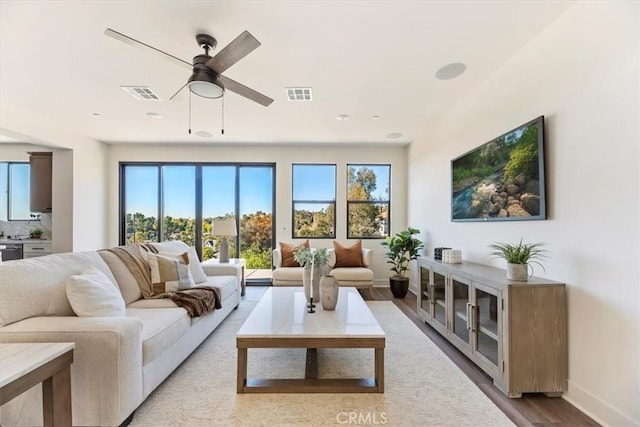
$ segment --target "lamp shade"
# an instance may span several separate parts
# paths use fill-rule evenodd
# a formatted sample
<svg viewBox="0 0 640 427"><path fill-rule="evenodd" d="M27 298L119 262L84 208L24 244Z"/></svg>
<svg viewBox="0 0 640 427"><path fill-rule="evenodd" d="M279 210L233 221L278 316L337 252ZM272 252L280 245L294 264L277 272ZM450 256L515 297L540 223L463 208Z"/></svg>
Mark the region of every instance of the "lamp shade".
<svg viewBox="0 0 640 427"><path fill-rule="evenodd" d="M237 234L236 227L236 223L234 219L214 219L213 222L213 236L224 236L226 237L231 236L236 236Z"/></svg>

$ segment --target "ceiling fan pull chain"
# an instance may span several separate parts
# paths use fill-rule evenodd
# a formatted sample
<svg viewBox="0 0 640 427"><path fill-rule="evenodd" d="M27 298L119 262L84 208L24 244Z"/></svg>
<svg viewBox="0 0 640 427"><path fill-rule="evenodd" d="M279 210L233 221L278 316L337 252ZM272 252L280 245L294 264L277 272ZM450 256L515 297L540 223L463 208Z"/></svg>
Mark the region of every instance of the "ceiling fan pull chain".
<svg viewBox="0 0 640 427"><path fill-rule="evenodd" d="M222 99L222 125L221 134L224 135L224 98L225 98L223 94Z"/></svg>
<svg viewBox="0 0 640 427"><path fill-rule="evenodd" d="M191 92L189 89L189 120L188 133L191 134L191 106L192 102L191 97Z"/></svg>

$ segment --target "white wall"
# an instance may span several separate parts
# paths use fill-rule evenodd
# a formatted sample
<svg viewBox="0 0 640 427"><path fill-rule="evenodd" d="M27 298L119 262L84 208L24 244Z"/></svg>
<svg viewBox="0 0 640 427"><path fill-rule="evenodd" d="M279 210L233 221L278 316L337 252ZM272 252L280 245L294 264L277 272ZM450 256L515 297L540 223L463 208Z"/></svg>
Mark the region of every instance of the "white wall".
<svg viewBox="0 0 640 427"><path fill-rule="evenodd" d="M429 251L438 246L450 246L462 249L464 259L490 264L487 245L495 241L546 241L551 255L541 276L565 282L568 287L569 328L569 391L564 397L604 424L618 426L640 425L640 379L639 208L640 69L639 64L640 2L580 2L572 7L540 35L513 57L479 88L471 93L438 123L429 125L409 148L409 223L425 230ZM450 223L450 159L540 115L546 116L548 221L488 223Z"/></svg>
<svg viewBox="0 0 640 427"><path fill-rule="evenodd" d="M292 242L291 232L292 192L291 173L292 163L336 163L337 169L336 232L336 240L346 243L346 163L380 163L391 164L391 232L396 233L406 227L406 147L374 146L346 146L330 145L310 147L300 147L291 145L273 146L244 145L207 147L203 146L181 146L111 145L109 152L109 245L118 245L118 220L119 162L136 161L184 161L207 162L257 162L276 163L276 198L275 217L276 242ZM376 284L388 286L389 271L382 257L384 251L380 244L381 240L363 240L363 246L374 250L374 271ZM313 239L309 242L315 247L332 247L332 239Z"/></svg>
<svg viewBox="0 0 640 427"><path fill-rule="evenodd" d="M107 234L106 219L106 147L103 143L66 131L48 119L16 106L11 106L3 104L0 108L0 130L3 134L18 140L50 147L54 150L53 171L53 248L54 252L91 250L105 247Z"/></svg>

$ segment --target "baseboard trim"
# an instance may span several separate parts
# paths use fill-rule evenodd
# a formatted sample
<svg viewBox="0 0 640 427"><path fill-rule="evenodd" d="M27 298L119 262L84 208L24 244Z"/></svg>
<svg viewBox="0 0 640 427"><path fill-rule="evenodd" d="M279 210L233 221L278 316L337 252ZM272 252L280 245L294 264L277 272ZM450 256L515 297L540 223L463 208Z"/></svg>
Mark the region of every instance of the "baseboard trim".
<svg viewBox="0 0 640 427"><path fill-rule="evenodd" d="M633 426L640 427L640 420L634 420L621 412L610 404L572 381L568 381L568 392L563 395L564 399L594 420L602 425L611 426Z"/></svg>

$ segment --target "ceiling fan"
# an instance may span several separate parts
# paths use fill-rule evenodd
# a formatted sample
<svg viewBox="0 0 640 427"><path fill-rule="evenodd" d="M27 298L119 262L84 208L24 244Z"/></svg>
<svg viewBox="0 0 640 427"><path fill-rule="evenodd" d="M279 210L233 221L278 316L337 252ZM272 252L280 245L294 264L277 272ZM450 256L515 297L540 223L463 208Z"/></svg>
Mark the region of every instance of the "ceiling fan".
<svg viewBox="0 0 640 427"><path fill-rule="evenodd" d="M187 86L193 94L207 98L219 98L223 96L225 89L268 107L274 100L221 74L260 45L260 42L246 30L213 57L208 53L218 45L215 38L206 34L196 34L196 40L199 46L204 49L205 53L193 57L193 64L111 29L105 29L105 35L151 53L160 54L165 58L179 65L192 69L192 73L187 82L169 99L171 100Z"/></svg>

